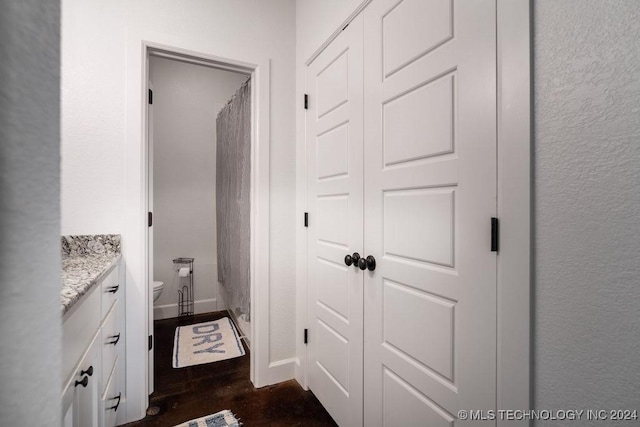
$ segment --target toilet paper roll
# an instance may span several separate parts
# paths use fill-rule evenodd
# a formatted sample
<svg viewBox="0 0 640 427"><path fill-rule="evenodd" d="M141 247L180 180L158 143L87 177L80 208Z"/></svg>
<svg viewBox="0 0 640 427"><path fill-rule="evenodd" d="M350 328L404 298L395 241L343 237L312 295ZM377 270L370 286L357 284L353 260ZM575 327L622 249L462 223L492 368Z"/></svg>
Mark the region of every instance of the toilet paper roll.
<svg viewBox="0 0 640 427"><path fill-rule="evenodd" d="M189 275L190 271L189 267L183 267L179 269L179 277L186 277Z"/></svg>

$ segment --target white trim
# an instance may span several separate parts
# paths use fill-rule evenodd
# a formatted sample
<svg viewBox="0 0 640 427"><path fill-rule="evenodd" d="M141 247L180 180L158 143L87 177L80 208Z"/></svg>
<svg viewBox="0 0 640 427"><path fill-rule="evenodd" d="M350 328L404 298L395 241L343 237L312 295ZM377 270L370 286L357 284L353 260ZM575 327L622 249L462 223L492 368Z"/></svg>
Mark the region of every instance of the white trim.
<svg viewBox="0 0 640 427"><path fill-rule="evenodd" d="M497 0L497 31L498 115L498 215L500 222L500 250L498 260L497 307L498 313L497 358L497 409L530 409L530 304L531 202L531 112L530 35L530 0ZM527 421L515 422L498 420L498 425L528 425Z"/></svg>
<svg viewBox="0 0 640 427"><path fill-rule="evenodd" d="M150 52L149 51L150 56L173 60L189 64L198 65L241 74L248 76L252 75L252 70L245 68L247 67L229 66L228 64L220 62L206 61L191 56L174 54L174 52L169 52L161 50L155 50Z"/></svg>
<svg viewBox="0 0 640 427"><path fill-rule="evenodd" d="M292 379L296 368L299 364L298 358L291 358L273 362L269 364L269 375L270 383L273 384L278 383Z"/></svg>
<svg viewBox="0 0 640 427"><path fill-rule="evenodd" d="M147 159L146 100L148 76L147 55L153 50L172 53L183 58L189 58L251 72L252 78L251 221L251 323L253 342L250 369L251 380L257 388L270 384L272 376L269 366L269 277L269 251L270 127L270 58L253 58L249 61L241 61L218 57L202 46L184 46L184 40L165 34L143 34L136 28L131 28L128 35L126 75L126 118L125 177L126 195L124 203L125 221L123 236L123 256L127 263L126 299L127 339L126 371L127 405L126 421L131 422L143 418L148 405L147 348L148 323L147 316L150 309L148 300L147 241L148 228L145 221L148 209L147 190Z"/></svg>
<svg viewBox="0 0 640 427"><path fill-rule="evenodd" d="M307 371L306 366L307 348L302 339L307 323L306 315L307 311L307 230L304 226L303 215L307 210L306 149L306 130L305 109L298 107L296 111L296 142L296 222L296 319L295 336L296 354L298 361L295 371L295 379L301 385L303 389L307 390ZM306 90L306 79L304 71L301 77L296 69L298 91L296 99L300 102L302 93Z"/></svg>
<svg viewBox="0 0 640 427"><path fill-rule="evenodd" d="M498 259L497 391L497 409L530 409L530 300L531 188L531 137L530 12L530 0L496 0L497 11L498 109L498 213L500 220L500 253ZM306 325L306 296L307 290L306 269L307 229L300 225L297 230L297 284L296 343ZM305 117L303 109L297 116L297 218L301 218L306 208L306 166ZM366 6L371 0L364 0L336 31L303 63L304 68L311 63L331 42ZM307 384L306 346L297 344L298 363L295 378L306 390ZM299 85L296 99L300 99L306 87L302 70L301 90ZM504 421L498 421L498 425L506 425ZM525 420L520 425L527 425Z"/></svg>

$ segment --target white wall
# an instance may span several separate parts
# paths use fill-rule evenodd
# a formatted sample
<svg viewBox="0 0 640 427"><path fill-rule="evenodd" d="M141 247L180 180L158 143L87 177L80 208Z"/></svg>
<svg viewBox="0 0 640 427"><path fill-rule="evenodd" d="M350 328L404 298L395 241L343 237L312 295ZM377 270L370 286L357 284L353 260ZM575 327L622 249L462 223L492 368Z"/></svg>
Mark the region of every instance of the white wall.
<svg viewBox="0 0 640 427"><path fill-rule="evenodd" d="M126 99L138 95L125 93L127 69L131 52L141 52L140 37L150 41L158 39L169 40L179 47L251 63L258 58L269 58L271 82L270 165L270 308L269 318L271 363L295 357L295 281L294 264L295 166L295 87L295 7L293 0L194 0L187 3L175 0L142 0L138 1L64 0L62 4L62 194L62 229L65 234L122 233L124 257L127 266L127 295L142 295L147 284L141 282L141 224L144 219L138 218L140 198L136 191L129 191L130 183L140 183L140 177L127 175L131 163L139 166L140 147L127 145L127 132L135 123ZM138 348L145 337L144 332L130 329L144 324L145 313L135 307L127 309L128 321L135 322L137 326L128 326L127 348ZM144 396L145 375L141 367L129 367L128 396ZM128 408L126 412L143 414L144 408ZM143 78L133 73L131 78Z"/></svg>
<svg viewBox="0 0 640 427"><path fill-rule="evenodd" d="M194 257L194 289L197 312L217 311L226 308L219 292L217 279L216 198L216 116L248 76L240 74L152 56L150 62L150 78L153 83L154 144L153 148L154 275L154 280L164 281L164 289L158 300L154 303L156 319L172 317L177 314L177 295L179 279L172 260L179 257Z"/></svg>
<svg viewBox="0 0 640 427"><path fill-rule="evenodd" d="M63 0L61 16L61 168L61 231L62 235L85 234L123 234L123 210L125 114L124 110L125 94L124 78L125 74L126 13L124 1L105 2L94 0L85 1Z"/></svg>
<svg viewBox="0 0 640 427"><path fill-rule="evenodd" d="M60 132L59 50L60 8L57 2L22 1L0 3L0 173L0 338L0 426L28 425L59 426L61 415L60 397L62 389L61 360L60 251Z"/></svg>
<svg viewBox="0 0 640 427"><path fill-rule="evenodd" d="M533 395L535 408L636 409L640 408L640 197L640 4L635 0L542 0L534 2L534 89L535 111L534 176L534 262ZM626 425L607 421L606 425Z"/></svg>

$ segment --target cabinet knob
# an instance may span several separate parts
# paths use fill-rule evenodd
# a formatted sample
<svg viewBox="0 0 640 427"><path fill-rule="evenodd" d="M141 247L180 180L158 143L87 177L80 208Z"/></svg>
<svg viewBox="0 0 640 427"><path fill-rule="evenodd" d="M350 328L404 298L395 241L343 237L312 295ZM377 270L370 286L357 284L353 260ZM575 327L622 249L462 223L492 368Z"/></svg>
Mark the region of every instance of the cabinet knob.
<svg viewBox="0 0 640 427"><path fill-rule="evenodd" d="M119 284L115 286L113 286L108 288L106 292L115 294L118 290L119 288Z"/></svg>
<svg viewBox="0 0 640 427"><path fill-rule="evenodd" d="M85 374L92 377L94 371L93 366L90 366L86 371L82 370L81 369L80 376L86 375Z"/></svg>
<svg viewBox="0 0 640 427"><path fill-rule="evenodd" d="M86 376L85 375L81 381L77 381L76 379L74 387L76 387L79 385L81 385L86 388L88 384L88 377Z"/></svg>

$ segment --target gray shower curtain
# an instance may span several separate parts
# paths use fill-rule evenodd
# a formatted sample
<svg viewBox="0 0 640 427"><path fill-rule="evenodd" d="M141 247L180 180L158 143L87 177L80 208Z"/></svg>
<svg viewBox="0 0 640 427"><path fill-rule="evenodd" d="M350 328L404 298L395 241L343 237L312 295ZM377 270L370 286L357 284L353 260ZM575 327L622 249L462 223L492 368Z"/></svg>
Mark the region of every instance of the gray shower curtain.
<svg viewBox="0 0 640 427"><path fill-rule="evenodd" d="M217 248L218 280L223 285L228 308L245 321L249 321L250 305L249 272L250 240L250 185L251 127L250 123L251 111L251 83L248 79L235 94L229 102L218 114L216 121L217 146L216 177Z"/></svg>

